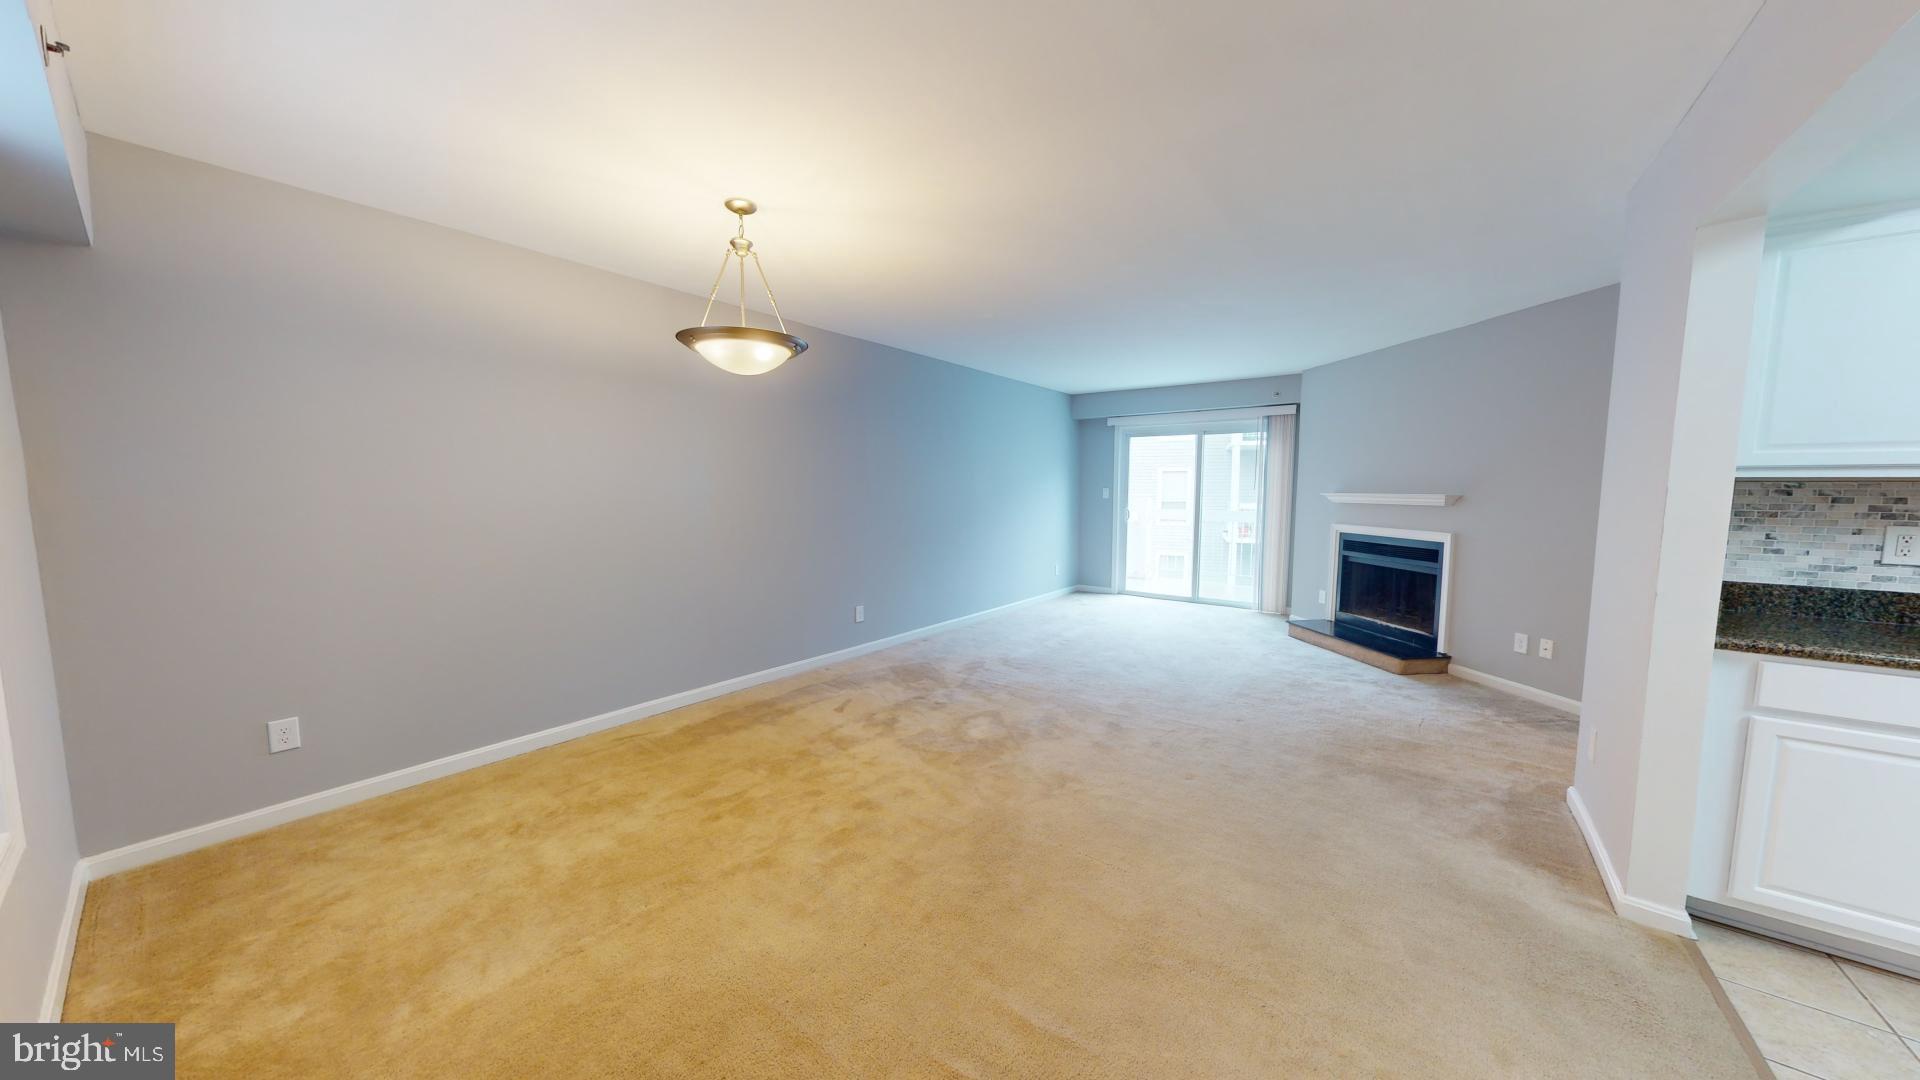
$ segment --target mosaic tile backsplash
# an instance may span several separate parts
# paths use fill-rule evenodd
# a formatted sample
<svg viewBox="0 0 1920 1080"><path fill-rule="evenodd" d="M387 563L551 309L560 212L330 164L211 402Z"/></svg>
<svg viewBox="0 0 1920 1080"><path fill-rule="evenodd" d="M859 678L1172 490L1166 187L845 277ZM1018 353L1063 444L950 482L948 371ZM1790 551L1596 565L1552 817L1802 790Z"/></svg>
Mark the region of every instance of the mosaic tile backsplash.
<svg viewBox="0 0 1920 1080"><path fill-rule="evenodd" d="M1911 592L1920 592L1920 566L1879 564L1884 529L1889 525L1920 525L1920 479L1876 480L1822 481L1739 480L1735 486L1725 577L1727 581Z"/></svg>

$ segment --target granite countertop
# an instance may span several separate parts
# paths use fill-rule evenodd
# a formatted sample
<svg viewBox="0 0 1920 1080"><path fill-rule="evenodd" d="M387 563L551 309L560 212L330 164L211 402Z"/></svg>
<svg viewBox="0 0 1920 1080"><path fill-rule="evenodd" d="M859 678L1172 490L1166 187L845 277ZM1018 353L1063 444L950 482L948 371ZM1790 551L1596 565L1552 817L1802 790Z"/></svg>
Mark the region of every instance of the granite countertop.
<svg viewBox="0 0 1920 1080"><path fill-rule="evenodd" d="M1716 647L1729 650L1920 671L1920 594L1728 582L1723 585Z"/></svg>

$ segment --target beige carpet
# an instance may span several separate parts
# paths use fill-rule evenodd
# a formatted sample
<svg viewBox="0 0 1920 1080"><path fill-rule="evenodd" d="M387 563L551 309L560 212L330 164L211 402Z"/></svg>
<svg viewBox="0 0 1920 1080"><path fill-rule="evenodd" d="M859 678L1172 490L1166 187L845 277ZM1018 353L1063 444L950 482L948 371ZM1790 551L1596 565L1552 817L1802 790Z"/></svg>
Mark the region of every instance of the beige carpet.
<svg viewBox="0 0 1920 1080"><path fill-rule="evenodd" d="M1576 730L1568 716L1445 677L1399 678L1288 639L1281 621L1236 610L1087 594L1051 601L894 649L375 800L95 883L88 892L66 1019L177 1020L181 1076L1170 1077L1753 1077L1752 1067L1683 942L1615 920L1564 803Z"/></svg>

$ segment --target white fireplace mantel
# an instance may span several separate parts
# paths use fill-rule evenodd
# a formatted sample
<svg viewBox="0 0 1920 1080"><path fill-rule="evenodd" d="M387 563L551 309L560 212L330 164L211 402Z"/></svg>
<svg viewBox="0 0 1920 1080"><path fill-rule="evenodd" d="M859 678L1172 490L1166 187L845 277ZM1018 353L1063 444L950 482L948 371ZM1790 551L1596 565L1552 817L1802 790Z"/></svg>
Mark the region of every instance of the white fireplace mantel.
<svg viewBox="0 0 1920 1080"><path fill-rule="evenodd" d="M1441 494L1407 494L1328 492L1323 495L1333 503L1441 507L1449 506L1459 499L1459 495Z"/></svg>

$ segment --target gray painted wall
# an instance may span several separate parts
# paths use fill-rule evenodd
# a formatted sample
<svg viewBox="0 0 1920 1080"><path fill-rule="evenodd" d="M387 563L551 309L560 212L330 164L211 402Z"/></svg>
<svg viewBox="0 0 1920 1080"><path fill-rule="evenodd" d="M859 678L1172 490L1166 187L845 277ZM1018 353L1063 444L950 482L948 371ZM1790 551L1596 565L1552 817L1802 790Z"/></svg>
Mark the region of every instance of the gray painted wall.
<svg viewBox="0 0 1920 1080"><path fill-rule="evenodd" d="M1455 537L1450 652L1466 667L1576 699L1581 691L1618 289L1610 286L1305 372L1300 425L1291 605L1295 616L1318 617L1326 611L1317 594L1327 588L1330 529L1335 522L1452 532ZM1322 496L1333 491L1447 493L1463 496L1452 508L1424 508L1335 505ZM1554 660L1511 651L1514 632L1556 640Z"/></svg>
<svg viewBox="0 0 1920 1080"><path fill-rule="evenodd" d="M92 142L96 247L0 244L0 286L40 543L81 850L92 853L452 753L1040 594L1073 581L1074 428L1065 395L807 327L812 351L764 378L730 377L701 362L670 336L699 318L702 299L110 140ZM299 715L305 748L268 757L263 723Z"/></svg>
<svg viewBox="0 0 1920 1080"><path fill-rule="evenodd" d="M1111 416L1287 403L1300 404L1290 606L1297 617L1323 617L1331 525L1349 523L1453 532L1457 538L1450 648L1461 665L1565 696L1580 697L1617 293L1609 287L1285 377L1076 396L1080 584L1111 589L1112 503L1101 492L1114 487ZM1324 491L1457 493L1463 500L1446 509L1337 506L1324 499ZM1555 659L1539 660L1530 640L1545 636L1556 641ZM1511 651L1515 631L1530 635L1529 655Z"/></svg>
<svg viewBox="0 0 1920 1080"><path fill-rule="evenodd" d="M1114 487L1114 436L1106 418L1156 413L1300 403L1302 376L1295 375L1074 395L1071 410L1077 422L1078 480L1075 502L1079 540L1079 584L1096 588L1114 588L1112 577L1112 502L1101 493Z"/></svg>
<svg viewBox="0 0 1920 1080"><path fill-rule="evenodd" d="M0 1020L37 1020L47 978L55 954L77 852L61 730L21 444L7 364L3 331L0 327L0 687L4 687L4 728L0 733L12 745L18 781L25 851L0 901Z"/></svg>

